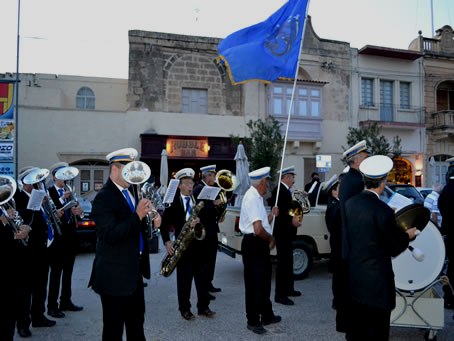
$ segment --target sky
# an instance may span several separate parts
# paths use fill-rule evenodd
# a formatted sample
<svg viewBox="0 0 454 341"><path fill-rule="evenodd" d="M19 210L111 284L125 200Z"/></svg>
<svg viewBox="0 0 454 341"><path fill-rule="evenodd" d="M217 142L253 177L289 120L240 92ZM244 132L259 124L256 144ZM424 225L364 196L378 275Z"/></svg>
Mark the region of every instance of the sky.
<svg viewBox="0 0 454 341"><path fill-rule="evenodd" d="M41 73L120 78L126 79L128 75L128 30L140 30L223 38L236 31L264 20L284 4L287 0L230 0L221 2L213 0L27 0L21 0L20 22L18 26L18 0L2 0L0 7L0 31L2 35L0 47L0 73L16 72L18 27L20 32L19 73ZM392 48L407 49L410 42L418 36L418 30L422 31L424 37L432 37L431 1L433 5L434 30L449 25L454 28L454 0L310 0L309 11L316 34L321 38L349 42L351 47L360 48L366 45L374 45Z"/></svg>

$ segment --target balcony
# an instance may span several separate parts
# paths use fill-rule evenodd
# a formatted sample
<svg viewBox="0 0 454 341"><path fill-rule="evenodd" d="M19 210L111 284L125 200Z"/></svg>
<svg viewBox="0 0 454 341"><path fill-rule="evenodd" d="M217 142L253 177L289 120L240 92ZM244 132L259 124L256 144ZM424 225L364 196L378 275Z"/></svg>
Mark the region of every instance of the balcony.
<svg viewBox="0 0 454 341"><path fill-rule="evenodd" d="M437 112L432 114L432 124L431 128L433 136L436 140L447 138L454 135L454 110L445 110Z"/></svg>
<svg viewBox="0 0 454 341"><path fill-rule="evenodd" d="M290 119L288 134L288 140L301 141L310 141L308 142L320 141L323 139L322 132L322 118L311 118L292 115ZM280 132L284 137L287 121L287 115L273 115L274 118L280 123L281 127Z"/></svg>
<svg viewBox="0 0 454 341"><path fill-rule="evenodd" d="M422 107L416 107L402 108L397 105L380 104L376 106L360 106L358 112L359 125L367 125L370 123L378 122L382 127L400 129L412 130L424 127L424 112Z"/></svg>

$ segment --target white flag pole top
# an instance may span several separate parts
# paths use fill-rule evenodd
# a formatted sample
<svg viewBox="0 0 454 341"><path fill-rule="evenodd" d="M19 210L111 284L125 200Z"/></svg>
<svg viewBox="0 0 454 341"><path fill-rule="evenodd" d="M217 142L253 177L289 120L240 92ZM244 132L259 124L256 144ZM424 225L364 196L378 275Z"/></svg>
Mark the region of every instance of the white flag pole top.
<svg viewBox="0 0 454 341"><path fill-rule="evenodd" d="M304 23L304 27L303 27L301 40L300 49L298 54L297 65L295 72L295 74L293 86L291 98L288 114L285 133L284 142L281 159L281 163L280 167L278 180L277 185L277 191L275 205L273 206L277 206L279 196L280 188L280 184L282 175L282 171L284 163L284 159L286 150L287 139L291 113L293 108L294 98L296 87L300 62L300 58L302 49L307 20L307 9L309 8L309 4L310 0L307 3ZM271 229L273 233L274 228L275 218L274 215L271 224Z"/></svg>

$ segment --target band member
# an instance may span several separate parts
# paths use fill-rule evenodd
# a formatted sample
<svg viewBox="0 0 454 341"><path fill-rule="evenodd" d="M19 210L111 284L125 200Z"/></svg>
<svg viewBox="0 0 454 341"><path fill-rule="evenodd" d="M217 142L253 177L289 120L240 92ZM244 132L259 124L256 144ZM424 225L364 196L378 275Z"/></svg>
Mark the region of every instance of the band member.
<svg viewBox="0 0 454 341"><path fill-rule="evenodd" d="M443 189L438 200L438 206L442 216L442 230L446 235L446 241L445 241L448 264L447 276L452 286L454 282L454 213L453 209L454 197L454 168L452 168L448 171L449 181ZM454 294L451 289L450 285L443 285L444 297L444 304L445 308L454 309Z"/></svg>
<svg viewBox="0 0 454 341"><path fill-rule="evenodd" d="M179 260L177 266L177 289L179 310L182 317L187 320L192 320L196 317L191 313L191 304L190 299L192 283L194 278L197 294L197 303L198 315L205 316L211 318L216 314L209 307L207 269L202 241L195 239L189 244ZM171 206L166 208L164 212L161 230L162 238L168 254L172 256L175 250L169 236L169 229L172 225L175 230L175 238L179 238L178 237L191 215L191 208L196 204L193 196L194 176L194 170L190 168L184 168L176 173L175 178L180 182ZM199 223L200 219L198 217L190 222L192 227Z"/></svg>
<svg viewBox="0 0 454 341"><path fill-rule="evenodd" d="M22 183L22 191L16 191L15 200L17 209L25 224L29 224L32 229L29 234L28 246L24 250L23 256L27 259L21 272L22 276L21 281L24 284L21 287L22 293L18 304L19 314L18 313L17 327L18 333L23 337L31 337L30 324L35 328L40 327L49 327L54 326L56 322L45 317L45 304L47 293L48 275L49 273L48 244L52 242L54 234L46 213L42 208L36 211L27 209L29 198L34 188L32 184L27 184L23 183L23 179L29 174L40 169L35 167L27 167L19 170L18 181Z"/></svg>
<svg viewBox="0 0 454 341"><path fill-rule="evenodd" d="M339 188L339 198L342 221L342 226L340 246L342 250L342 260L340 265L338 274L339 292L340 294L336 303L336 330L339 332L346 332L349 338L348 329L349 298L347 260L348 258L348 248L346 244L347 235L344 223L345 215L344 209L346 201L355 195L361 193L364 188L364 184L362 176L359 170L360 163L368 156L366 141L362 140L348 149L343 153L343 157L346 161L349 169L343 178Z"/></svg>
<svg viewBox="0 0 454 341"><path fill-rule="evenodd" d="M204 200L204 206L199 215L200 221L204 227L206 232L205 238L202 243L205 247L205 260L207 264L207 269L208 291L213 293L220 292L222 289L214 287L212 283L214 276L217 255L219 224L218 226L219 210L218 208L221 203L220 198L215 200ZM193 190L193 194L197 202L201 202L197 198L204 186L215 186L216 172L216 165L211 165L200 168L202 175L202 183L198 184ZM209 294L209 299L215 299L215 296Z"/></svg>
<svg viewBox="0 0 454 341"><path fill-rule="evenodd" d="M332 284L333 300L332 306L335 310L337 305L336 303L339 299L339 292L338 275L341 259L341 223L342 225L338 192L339 186L339 181L336 174L322 185L322 190L328 195L327 208L325 214L325 220L330 236L330 246L331 250L329 268L332 273Z"/></svg>
<svg viewBox="0 0 454 341"><path fill-rule="evenodd" d="M316 171L311 174L311 181L305 185L304 190L308 195L308 199L312 208L313 207L317 204L316 203L317 196L319 185L320 187L320 180L319 175Z"/></svg>
<svg viewBox="0 0 454 341"><path fill-rule="evenodd" d="M18 315L18 306L17 301L21 296L23 292L20 288L24 285L21 281L21 274L24 270L25 261L24 254L26 246L20 242L27 239L30 231L30 227L26 225L19 226L19 229L16 233L10 223L14 214L14 210L5 208L10 199L1 205L6 209L0 209L0 270L4 279L2 285L2 290L0 290L0 339L7 341L14 341L14 332ZM31 336L31 333L28 329L28 333L21 333L20 336L25 337ZM11 196L15 193L11 192Z"/></svg>
<svg viewBox="0 0 454 341"><path fill-rule="evenodd" d="M391 258L397 256L408 247L410 241L416 237L416 228L411 228L405 231L396 226L395 211L378 198L385 190L387 176L394 164L388 156L378 155L366 159L360 166L360 170L363 174L366 189L359 194L354 196L345 203L345 217L344 226L347 230L348 244L344 244L348 249L348 269L352 308L350 314L355 323L350 325L350 340L389 340L390 315L396 304L395 286Z"/></svg>
<svg viewBox="0 0 454 341"><path fill-rule="evenodd" d="M128 340L145 340L143 327L145 310L143 278L150 279L150 267L145 218L152 208L150 200L144 198L140 200L128 189L130 185L122 176L122 170L124 165L134 160L138 154L134 148L126 148L109 153L106 157L110 164L110 178L96 196L93 203L92 212L97 228L97 236L96 255L94 261L89 285L101 298L103 314L103 325L102 340L107 341L121 341L124 327ZM159 215L154 219L155 226L159 226L161 221Z"/></svg>
<svg viewBox="0 0 454 341"><path fill-rule="evenodd" d="M275 302L286 305L293 305L294 303L289 297L294 297L301 296L301 292L294 289L293 270L293 248L292 244L297 233L297 229L301 224L301 216L291 216L289 213L293 200L292 195L290 190L294 184L296 172L293 166L282 169L281 182L279 192L279 198L277 202L277 206L280 212L279 216L275 218L273 233L276 242L277 260L276 274L275 295ZM278 186L272 191L271 203L274 205L276 201Z"/></svg>
<svg viewBox="0 0 454 341"><path fill-rule="evenodd" d="M72 291L71 288L72 276L77 249L76 232L77 217L82 216L82 210L79 205L61 212L60 220L62 236L55 236L55 240L49 248L50 260L50 268L49 285L47 306L49 315L56 318L60 318L65 316L64 311L81 311L83 307L75 305L71 300ZM64 205L69 201L71 194L63 180L60 180L55 177L56 172L61 169L69 165L65 162L60 162L51 166L50 170L53 177L53 184L48 190L50 196L57 210L61 210ZM57 302L60 291L60 281L61 287L60 306Z"/></svg>
<svg viewBox="0 0 454 341"><path fill-rule="evenodd" d="M270 223L273 219L273 215L277 216L280 213L278 207L273 207L271 214L267 214L262 197L267 193L269 185L269 178L270 167L264 167L249 173L251 182L251 186L244 195L240 213L240 220L239 227L244 236L241 247L244 270L245 294L247 328L257 334L263 334L267 330L262 326L281 322L281 316L275 315L272 308L272 304L270 299L271 287L271 279L272 269L270 257L270 252L275 246L275 240L272 234Z"/></svg>

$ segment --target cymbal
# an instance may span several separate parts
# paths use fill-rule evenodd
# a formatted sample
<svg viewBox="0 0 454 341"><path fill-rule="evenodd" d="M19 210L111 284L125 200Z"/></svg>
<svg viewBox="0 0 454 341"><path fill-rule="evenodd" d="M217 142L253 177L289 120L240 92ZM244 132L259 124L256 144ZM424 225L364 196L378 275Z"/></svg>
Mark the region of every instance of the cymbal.
<svg viewBox="0 0 454 341"><path fill-rule="evenodd" d="M425 228L429 221L430 217L430 210L421 204L410 204L396 212L396 222L398 227L405 231L413 227L415 227L421 231Z"/></svg>

